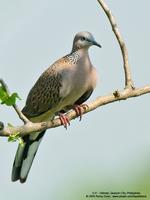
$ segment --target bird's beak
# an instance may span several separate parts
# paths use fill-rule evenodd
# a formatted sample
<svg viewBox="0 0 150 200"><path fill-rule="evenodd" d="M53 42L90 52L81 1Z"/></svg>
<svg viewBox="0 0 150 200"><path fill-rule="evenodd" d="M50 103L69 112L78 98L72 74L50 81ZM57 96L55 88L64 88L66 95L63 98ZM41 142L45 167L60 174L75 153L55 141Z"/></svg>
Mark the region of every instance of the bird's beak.
<svg viewBox="0 0 150 200"><path fill-rule="evenodd" d="M100 49L102 46L100 44L95 41L92 41L93 45L98 46Z"/></svg>

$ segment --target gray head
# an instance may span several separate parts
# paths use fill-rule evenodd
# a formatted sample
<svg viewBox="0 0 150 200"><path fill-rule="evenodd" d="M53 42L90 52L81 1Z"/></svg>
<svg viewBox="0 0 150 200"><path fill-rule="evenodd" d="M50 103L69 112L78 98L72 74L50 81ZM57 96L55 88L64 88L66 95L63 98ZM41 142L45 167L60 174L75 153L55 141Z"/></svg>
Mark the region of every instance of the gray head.
<svg viewBox="0 0 150 200"><path fill-rule="evenodd" d="M82 32L80 32L76 34L74 38L72 51L77 51L79 49L88 49L90 46L95 45L99 47L100 47L102 46L98 43L97 43L92 34L86 31Z"/></svg>

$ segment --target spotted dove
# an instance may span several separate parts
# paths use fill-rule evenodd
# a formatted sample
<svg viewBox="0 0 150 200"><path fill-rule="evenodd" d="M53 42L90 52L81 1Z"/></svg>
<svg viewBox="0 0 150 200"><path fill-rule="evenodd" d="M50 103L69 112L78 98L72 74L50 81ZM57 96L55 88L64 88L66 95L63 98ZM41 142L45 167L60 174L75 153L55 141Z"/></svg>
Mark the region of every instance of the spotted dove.
<svg viewBox="0 0 150 200"><path fill-rule="evenodd" d="M91 33L87 32L80 32L75 35L73 42L72 52L58 60L45 71L44 71L30 91L27 98L25 107L22 109L23 114L33 122L40 122L52 119L60 113L65 112L72 108L76 105L80 105L88 99L92 93L96 85L97 78L97 74L96 69L92 65L89 57L88 50L90 46L95 45L101 47L95 40ZM33 133L24 137L24 145L19 145L15 158L12 171L12 181L20 180L23 184L26 180L34 158L38 149L40 143L44 135L45 131L41 131L43 132Z"/></svg>

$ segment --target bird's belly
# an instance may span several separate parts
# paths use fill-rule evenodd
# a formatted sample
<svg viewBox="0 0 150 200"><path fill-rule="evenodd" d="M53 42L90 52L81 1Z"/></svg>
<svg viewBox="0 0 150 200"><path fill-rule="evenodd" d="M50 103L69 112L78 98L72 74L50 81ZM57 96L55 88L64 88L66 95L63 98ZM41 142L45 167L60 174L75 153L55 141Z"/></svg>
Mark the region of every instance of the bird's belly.
<svg viewBox="0 0 150 200"><path fill-rule="evenodd" d="M75 102L86 92L85 88L75 88L69 93L70 94L66 96L61 103L63 109L64 108L68 106L74 105Z"/></svg>
<svg viewBox="0 0 150 200"><path fill-rule="evenodd" d="M94 70L89 70L89 71L85 73L85 70L80 70L80 74L78 71L77 75L75 72L72 76L67 76L65 80L63 81L62 90L60 90L61 97L62 95L62 100L60 103L62 109L68 106L74 105L75 102L86 92L90 89L94 89L96 85L96 77L93 81L93 74L95 77L96 72L94 68L92 69ZM68 83L74 83L72 84L68 85Z"/></svg>

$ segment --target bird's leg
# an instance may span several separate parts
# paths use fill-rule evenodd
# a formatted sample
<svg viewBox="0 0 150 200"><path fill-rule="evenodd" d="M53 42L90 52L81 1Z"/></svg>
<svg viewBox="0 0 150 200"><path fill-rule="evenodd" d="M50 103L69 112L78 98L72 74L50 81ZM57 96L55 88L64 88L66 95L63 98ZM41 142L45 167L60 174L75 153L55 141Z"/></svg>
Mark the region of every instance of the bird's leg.
<svg viewBox="0 0 150 200"><path fill-rule="evenodd" d="M82 104L80 105L75 105L73 109L75 111L77 116L79 116L79 121L81 121L83 113L83 109L86 110L89 108L87 104Z"/></svg>
<svg viewBox="0 0 150 200"><path fill-rule="evenodd" d="M68 118L68 117L61 113L59 113L59 118L61 122L61 123L64 127L66 130L69 124L70 126L70 122Z"/></svg>

